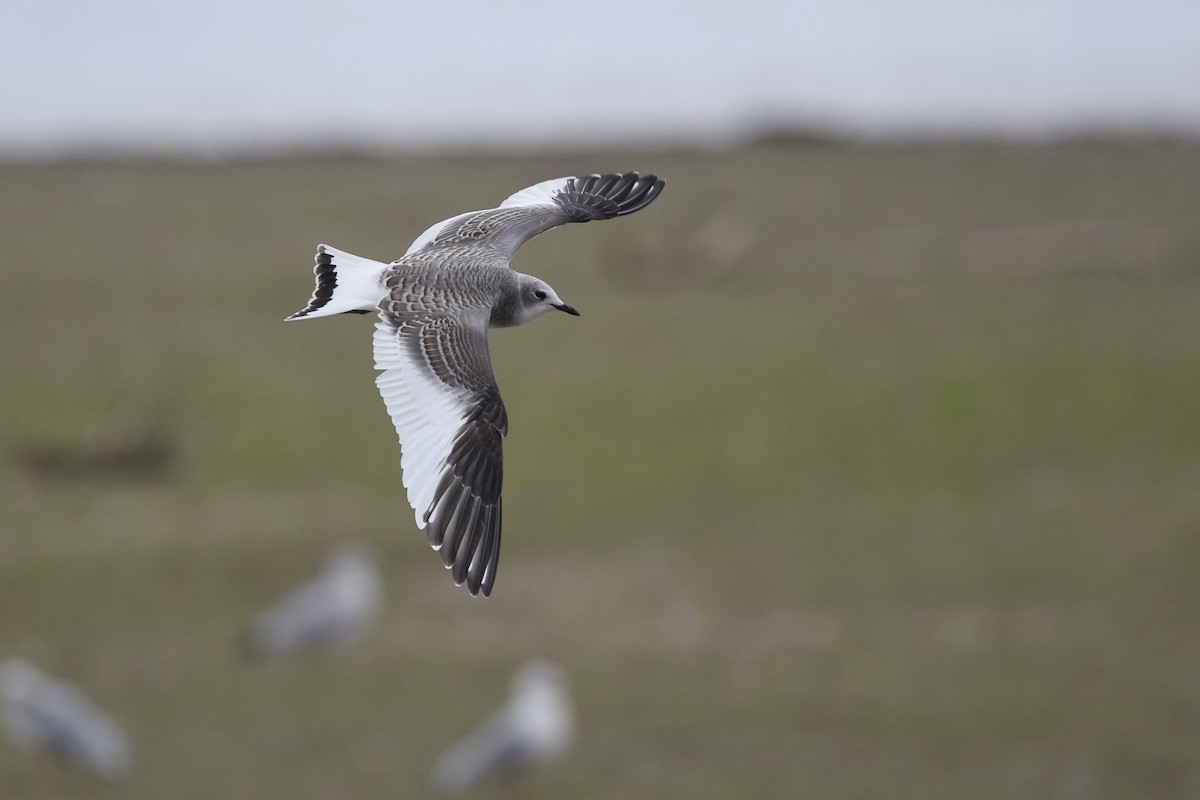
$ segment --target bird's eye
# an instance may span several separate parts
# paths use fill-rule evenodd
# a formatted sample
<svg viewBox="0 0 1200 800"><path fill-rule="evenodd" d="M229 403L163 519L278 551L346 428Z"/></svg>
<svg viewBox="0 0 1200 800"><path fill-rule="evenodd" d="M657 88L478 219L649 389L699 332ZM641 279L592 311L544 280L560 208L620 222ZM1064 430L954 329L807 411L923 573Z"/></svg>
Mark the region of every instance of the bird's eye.
<svg viewBox="0 0 1200 800"><path fill-rule="evenodd" d="M547 296L546 292L537 289L534 293L535 298L539 300L544 300Z"/></svg>

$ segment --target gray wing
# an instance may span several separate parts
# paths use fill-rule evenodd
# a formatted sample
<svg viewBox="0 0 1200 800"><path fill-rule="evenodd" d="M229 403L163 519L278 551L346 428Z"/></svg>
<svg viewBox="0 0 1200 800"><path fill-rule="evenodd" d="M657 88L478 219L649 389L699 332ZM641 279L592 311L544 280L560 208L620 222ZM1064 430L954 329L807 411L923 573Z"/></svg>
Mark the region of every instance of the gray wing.
<svg viewBox="0 0 1200 800"><path fill-rule="evenodd" d="M651 203L662 191L666 182L653 174L642 177L636 172L558 178L537 184L512 195L497 208L465 213L431 226L410 247L406 255L430 247L466 243L490 245L508 260L527 240L566 223L602 220L634 213Z"/></svg>
<svg viewBox="0 0 1200 800"><path fill-rule="evenodd" d="M384 311L376 327L374 346L376 367L384 371L375 379L401 441L403 482L419 528L425 529L431 546L439 551L456 584L466 583L471 594L490 594L496 575L501 535L502 438L507 432L507 416L492 370L486 336L489 308L469 309L454 314L420 309L415 305L398 310L399 301L392 300L393 311Z"/></svg>

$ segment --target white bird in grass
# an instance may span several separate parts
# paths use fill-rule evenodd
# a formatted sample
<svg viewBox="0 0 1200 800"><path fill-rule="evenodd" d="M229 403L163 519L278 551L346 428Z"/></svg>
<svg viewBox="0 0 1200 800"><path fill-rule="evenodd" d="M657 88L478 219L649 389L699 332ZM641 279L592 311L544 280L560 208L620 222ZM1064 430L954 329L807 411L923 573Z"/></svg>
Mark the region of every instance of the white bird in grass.
<svg viewBox="0 0 1200 800"><path fill-rule="evenodd" d="M459 585L466 583L471 594L490 594L496 577L501 527L502 438L507 432L507 416L492 369L487 340L487 328L518 326L554 309L578 316L545 281L512 270L508 263L525 241L567 223L608 219L633 213L653 202L665 185L660 178L629 173L558 178L537 184L510 196L497 208L465 213L435 224L418 237L401 258L388 265L320 245L315 258L316 289L306 307L287 318L293 320L345 313L378 313L373 349L376 369L383 370L376 380L401 443L403 480L417 522Z"/></svg>
<svg viewBox="0 0 1200 800"><path fill-rule="evenodd" d="M568 752L575 738L575 713L568 691L565 671L556 664L541 659L530 661L521 666L512 678L509 702L473 732L438 758L431 776L431 786L439 792L457 794L486 779L519 773L560 758Z"/></svg>
<svg viewBox="0 0 1200 800"><path fill-rule="evenodd" d="M264 657L286 657L310 647L350 643L360 637L375 620L382 604L383 584L379 569L374 560L363 547L344 545L336 549L329 557L325 567L319 575L292 591L276 605L258 615L247 635L246 645L253 654Z"/></svg>
<svg viewBox="0 0 1200 800"><path fill-rule="evenodd" d="M90 771L109 779L116 779L126 774L132 766L132 750L128 737L118 724L98 709L75 687L53 679L23 660L9 659L0 663L0 723L13 741L27 750L53 752Z"/></svg>

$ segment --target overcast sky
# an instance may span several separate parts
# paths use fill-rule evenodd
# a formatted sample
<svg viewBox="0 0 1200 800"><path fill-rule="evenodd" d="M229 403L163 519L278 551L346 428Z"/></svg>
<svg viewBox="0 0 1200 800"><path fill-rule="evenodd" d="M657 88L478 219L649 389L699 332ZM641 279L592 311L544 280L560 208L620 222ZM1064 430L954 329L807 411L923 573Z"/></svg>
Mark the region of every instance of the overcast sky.
<svg viewBox="0 0 1200 800"><path fill-rule="evenodd" d="M1033 133L1093 126L1200 131L1200 1L1000 0L989 3L949 0L801 2L797 0L609 0L605 2L466 0L444 2L208 0L185 4L159 0L1 0L0 13L6 40L0 58L0 151L45 154L67 147L96 145L214 150L341 141L393 146L455 142L536 144L564 140L683 138L698 140L734 135L764 118L830 124L867 134L962 131Z"/></svg>

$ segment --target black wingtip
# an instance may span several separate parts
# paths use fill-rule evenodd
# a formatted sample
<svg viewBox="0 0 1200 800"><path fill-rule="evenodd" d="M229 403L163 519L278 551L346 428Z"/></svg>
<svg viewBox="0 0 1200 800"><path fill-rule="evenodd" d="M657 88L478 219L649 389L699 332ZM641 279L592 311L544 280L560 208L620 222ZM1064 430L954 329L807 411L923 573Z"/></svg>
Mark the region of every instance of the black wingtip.
<svg viewBox="0 0 1200 800"><path fill-rule="evenodd" d="M645 207L657 197L665 186L665 181L654 174L640 176L636 170L624 173L596 174L577 176L569 180L564 188L555 195L555 201L570 211L575 221L586 221L608 219L633 213Z"/></svg>
<svg viewBox="0 0 1200 800"><path fill-rule="evenodd" d="M622 177L632 177L633 181L630 185L626 195L620 202L618 216L629 214L640 210L650 204L662 191L665 187L665 181L653 173L640 178L636 172L631 172Z"/></svg>

